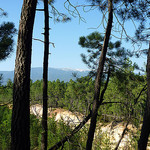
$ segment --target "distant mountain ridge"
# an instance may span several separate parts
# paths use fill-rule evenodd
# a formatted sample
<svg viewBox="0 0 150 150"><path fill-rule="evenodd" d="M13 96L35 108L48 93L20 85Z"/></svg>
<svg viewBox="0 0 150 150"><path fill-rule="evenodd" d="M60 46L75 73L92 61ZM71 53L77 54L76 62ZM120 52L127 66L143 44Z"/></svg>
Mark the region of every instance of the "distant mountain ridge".
<svg viewBox="0 0 150 150"><path fill-rule="evenodd" d="M87 75L89 71L87 70L80 69L76 69L60 68L48 68L48 79L49 81L53 81L59 79L61 81L67 82L71 79L75 80L76 79L73 75L73 73L77 74L77 77L85 76ZM43 69L42 67L39 67L35 68L31 68L31 78L33 81L34 83L37 80L41 80L43 75ZM14 75L14 71L0 71L0 74L3 74L2 84L5 85L7 83L8 79L11 79L13 82Z"/></svg>

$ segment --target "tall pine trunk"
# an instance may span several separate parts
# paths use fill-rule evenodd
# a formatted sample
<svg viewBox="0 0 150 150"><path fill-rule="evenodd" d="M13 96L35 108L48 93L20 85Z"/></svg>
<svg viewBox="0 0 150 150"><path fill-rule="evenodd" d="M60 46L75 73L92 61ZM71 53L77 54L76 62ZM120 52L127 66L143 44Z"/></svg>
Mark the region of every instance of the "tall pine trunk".
<svg viewBox="0 0 150 150"><path fill-rule="evenodd" d="M47 91L48 83L47 85L48 79L48 63L49 47L49 17L48 4L48 0L44 0L44 7L45 21L45 25L44 42L44 55L43 72L43 107L42 124L43 131L42 134L42 138L41 149L43 150L47 150L47 112L48 108L47 104L48 98Z"/></svg>
<svg viewBox="0 0 150 150"><path fill-rule="evenodd" d="M14 150L29 150L30 148L30 103L29 99L30 87L30 75L31 61L32 41L32 36L34 21L36 8L37 0L24 0L22 8L21 17L19 27L16 58L15 65L14 81L13 94L13 107L12 114L11 135L11 149Z"/></svg>
<svg viewBox="0 0 150 150"><path fill-rule="evenodd" d="M97 72L97 76L95 82L95 89L93 105L92 112L90 127L89 129L87 142L86 145L86 150L90 150L92 149L92 145L94 136L95 129L96 127L97 117L98 109L100 105L102 102L103 101L99 101L100 94L101 82L104 66L105 61L106 57L107 49L111 32L113 20L113 10L112 6L113 8L112 0L108 0L108 10L109 12L108 17L108 21L106 30L105 35L103 46L100 57L99 62L99 64Z"/></svg>
<svg viewBox="0 0 150 150"><path fill-rule="evenodd" d="M150 40L149 43L149 47L147 61L147 100L146 105L145 112L143 120L143 124L142 126L140 138L138 142L138 149L141 150L146 150L148 139L150 132Z"/></svg>

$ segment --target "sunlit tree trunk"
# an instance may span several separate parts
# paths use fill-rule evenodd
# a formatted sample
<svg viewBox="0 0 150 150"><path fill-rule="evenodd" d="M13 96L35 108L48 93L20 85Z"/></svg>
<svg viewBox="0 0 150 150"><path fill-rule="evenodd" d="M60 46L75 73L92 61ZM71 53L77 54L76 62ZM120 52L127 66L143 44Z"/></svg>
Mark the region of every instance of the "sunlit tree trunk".
<svg viewBox="0 0 150 150"><path fill-rule="evenodd" d="M88 139L86 145L86 150L91 150L92 148L92 146L94 135L95 130L96 126L97 118L98 109L101 103L102 103L102 99L100 102L99 100L100 94L101 82L104 66L105 61L106 57L107 49L108 45L111 32L113 19L113 15L112 0L108 0L108 10L109 12L108 16L108 20L105 36L103 46L100 57L99 62L99 64L97 72L97 76L95 82L95 88L94 99L93 103L92 114L90 126L88 134Z"/></svg>
<svg viewBox="0 0 150 150"><path fill-rule="evenodd" d="M150 132L150 41L149 43L149 47L147 61L147 100L146 105L145 112L143 120L143 124L142 126L140 138L138 142L138 149L141 150L146 150L148 139Z"/></svg>
<svg viewBox="0 0 150 150"><path fill-rule="evenodd" d="M47 92L48 72L48 63L49 47L49 19L48 4L48 0L44 0L44 7L45 21L45 25L44 42L44 55L43 72L43 107L42 124L43 131L42 134L42 138L41 149L43 150L47 150L47 113L48 108L47 104L48 98Z"/></svg>
<svg viewBox="0 0 150 150"><path fill-rule="evenodd" d="M33 26L34 22L37 0L24 0L22 8L20 23L19 28L16 57L15 66L14 80L13 95L13 106L12 115L11 136L11 149L14 150L29 150L30 148L30 103L29 99L30 87L30 77L31 59L32 39Z"/></svg>

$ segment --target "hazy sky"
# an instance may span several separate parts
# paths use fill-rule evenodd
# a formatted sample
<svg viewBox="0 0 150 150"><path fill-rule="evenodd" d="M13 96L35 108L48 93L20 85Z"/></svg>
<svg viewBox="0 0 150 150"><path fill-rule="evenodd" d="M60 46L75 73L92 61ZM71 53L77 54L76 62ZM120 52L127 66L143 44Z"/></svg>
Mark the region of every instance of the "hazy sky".
<svg viewBox="0 0 150 150"><path fill-rule="evenodd" d="M81 48L78 44L79 37L81 36L85 36L92 32L96 31L100 32L104 32L102 26L98 27L102 19L102 17L101 12L96 9L92 11L87 12L86 13L80 8L80 12L81 16L85 18L86 22L79 21L79 17L76 16L75 18L69 15L72 19L70 22L66 23L58 23L54 22L54 19L50 19L50 41L54 43L55 43L55 49L51 44L50 47L50 52L51 54L49 58L49 67L60 68L84 69L87 69L86 65L84 65L81 59L80 54L86 52L86 49ZM18 29L19 25L20 16L23 0L1 0L1 4L0 8L4 9L8 14L8 15L9 16L0 18L0 24L4 21L10 21L14 22L17 29ZM32 61L32 67L42 67L43 65L43 43L36 41L33 40ZM44 36L40 33L43 33L44 23L43 25L44 19L43 20L44 14L45 13L37 11L35 21L33 38L37 38L43 40ZM4 61L0 62L0 71L6 71L13 70L15 66L15 60L17 40L17 35L15 38L14 53L7 59ZM64 4L65 0L56 0L55 6L57 10L63 13L68 14L68 11L64 8ZM133 33L134 29L133 31L132 25L127 24L126 26L129 33ZM133 49L132 45L123 42L123 46L127 48ZM146 57L142 57L139 61L138 59L138 64L143 64L144 61L146 61ZM43 2L39 1L37 8L43 8ZM82 3L83 0L78 1ZM51 13L50 16L54 16ZM76 4L78 4L77 2L76 0ZM69 0L72 1L74 0ZM87 7L86 10L87 11Z"/></svg>

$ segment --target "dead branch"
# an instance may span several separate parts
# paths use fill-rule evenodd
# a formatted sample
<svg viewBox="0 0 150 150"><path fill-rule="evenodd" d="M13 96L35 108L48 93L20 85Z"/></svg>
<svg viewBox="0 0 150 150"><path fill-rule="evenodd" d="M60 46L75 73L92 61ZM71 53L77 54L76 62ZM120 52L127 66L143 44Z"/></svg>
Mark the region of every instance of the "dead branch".
<svg viewBox="0 0 150 150"><path fill-rule="evenodd" d="M113 103L118 104L125 104L121 102L104 102L100 105L111 104L115 104Z"/></svg>
<svg viewBox="0 0 150 150"><path fill-rule="evenodd" d="M50 150L55 150L64 145L65 142L69 140L67 139L69 139L76 133L87 123L91 116L91 112L89 115L85 117L81 123L69 134L66 136L60 141L54 145L54 146L49 149Z"/></svg>
<svg viewBox="0 0 150 150"><path fill-rule="evenodd" d="M88 121L91 117L92 112L90 110L90 114L84 118L82 122L69 134L62 139L62 140L57 143L52 147L48 150L55 150L64 145L65 142L69 140L67 139L69 139L83 127ZM103 97L107 88L109 80L110 74L110 66L109 69L107 79L103 90L101 94L100 99L104 100L103 99ZM101 105L99 102L99 107Z"/></svg>
<svg viewBox="0 0 150 150"><path fill-rule="evenodd" d="M36 11L44 11L44 9L36 9Z"/></svg>
<svg viewBox="0 0 150 150"><path fill-rule="evenodd" d="M9 104L13 102L13 100L8 100L10 101L4 104L0 104L0 106L7 106Z"/></svg>
<svg viewBox="0 0 150 150"><path fill-rule="evenodd" d="M137 97L137 98L134 99L134 104L136 105L138 101L138 100L140 97L143 91L144 92L147 88L147 84L144 85L144 86Z"/></svg>
<svg viewBox="0 0 150 150"><path fill-rule="evenodd" d="M119 140L114 150L117 150L118 149L121 142L128 128L127 128L129 124L130 120L129 118L128 122L127 122L125 127Z"/></svg>
<svg viewBox="0 0 150 150"><path fill-rule="evenodd" d="M126 126L123 131L121 136L114 150L117 150L118 149L121 142L124 137L125 134L127 130L127 128L131 120L131 117L134 112L134 108L132 108L129 119L128 120ZM138 101L138 100L140 97L143 91L145 91L147 89L146 85L147 87L147 83L142 89L137 97L137 98L134 99L134 105L136 105Z"/></svg>
<svg viewBox="0 0 150 150"><path fill-rule="evenodd" d="M39 39L33 38L31 39L35 40L40 41L40 42L45 43L44 41ZM53 42L49 42L50 45L51 43L54 48L55 48L55 44Z"/></svg>

